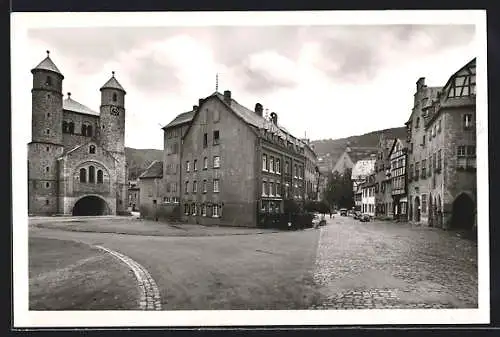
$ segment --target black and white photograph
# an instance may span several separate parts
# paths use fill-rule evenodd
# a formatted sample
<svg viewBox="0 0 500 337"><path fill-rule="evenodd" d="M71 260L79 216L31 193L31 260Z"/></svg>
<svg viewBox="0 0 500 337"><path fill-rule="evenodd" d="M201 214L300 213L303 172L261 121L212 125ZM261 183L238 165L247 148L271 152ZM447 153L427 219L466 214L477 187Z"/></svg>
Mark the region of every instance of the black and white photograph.
<svg viewBox="0 0 500 337"><path fill-rule="evenodd" d="M486 22L486 11L404 11L72 13L12 13L12 88L13 240L14 327L43 327L297 325L456 324L489 323L489 235Z"/></svg>

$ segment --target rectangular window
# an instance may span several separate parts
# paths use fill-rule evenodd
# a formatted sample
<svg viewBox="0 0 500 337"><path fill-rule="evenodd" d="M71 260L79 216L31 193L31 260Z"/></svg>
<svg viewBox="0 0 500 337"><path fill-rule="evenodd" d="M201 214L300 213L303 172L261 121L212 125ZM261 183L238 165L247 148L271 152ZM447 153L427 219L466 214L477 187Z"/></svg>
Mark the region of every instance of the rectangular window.
<svg viewBox="0 0 500 337"><path fill-rule="evenodd" d="M202 216L206 216L207 215L206 212L206 205L204 204L202 204L201 209L201 214Z"/></svg>
<svg viewBox="0 0 500 337"><path fill-rule="evenodd" d="M265 196L266 196L267 190L267 184L266 182L262 182L262 195Z"/></svg>
<svg viewBox="0 0 500 337"><path fill-rule="evenodd" d="M275 190L276 194L275 192L276 196L278 196L278 198L281 194L281 186L280 182L276 182L276 192Z"/></svg>
<svg viewBox="0 0 500 337"><path fill-rule="evenodd" d="M421 211L422 213L426 213L427 211L427 196L426 194L422 194Z"/></svg>
<svg viewBox="0 0 500 337"><path fill-rule="evenodd" d="M208 144L208 134L206 133L204 133L203 143L203 147L206 148L207 148Z"/></svg>
<svg viewBox="0 0 500 337"><path fill-rule="evenodd" d="M421 171L422 173L421 177L424 178L426 177L427 161L428 160L424 159L422 161L422 171Z"/></svg>
<svg viewBox="0 0 500 337"><path fill-rule="evenodd" d="M438 154L434 153L432 159L432 171L436 171L437 169L437 155Z"/></svg>
<svg viewBox="0 0 500 337"><path fill-rule="evenodd" d="M274 196L274 184L273 182L269 182L269 196Z"/></svg>
<svg viewBox="0 0 500 337"><path fill-rule="evenodd" d="M290 166L288 161L286 162L285 163L285 174L288 174L286 175L290 174Z"/></svg>
<svg viewBox="0 0 500 337"><path fill-rule="evenodd" d="M422 146L425 146L426 144L426 135L423 135L422 138Z"/></svg>
<svg viewBox="0 0 500 337"><path fill-rule="evenodd" d="M296 163L294 166L294 177L297 178L298 176L298 167Z"/></svg>
<svg viewBox="0 0 500 337"><path fill-rule="evenodd" d="M188 193L189 187L189 183L187 180L185 183L185 193Z"/></svg>
<svg viewBox="0 0 500 337"><path fill-rule="evenodd" d="M219 191L219 179L214 179L213 182L213 191L214 193L218 193Z"/></svg>
<svg viewBox="0 0 500 337"><path fill-rule="evenodd" d="M216 168L220 168L220 156L214 156L213 159L213 167Z"/></svg>
<svg viewBox="0 0 500 337"><path fill-rule="evenodd" d="M186 172L190 172L190 162L188 161L186 161Z"/></svg>
<svg viewBox="0 0 500 337"><path fill-rule="evenodd" d="M457 156L462 157L460 156L465 156L466 154L466 147L464 146L458 146L457 149Z"/></svg>
<svg viewBox="0 0 500 337"><path fill-rule="evenodd" d="M203 180L203 193L207 193L207 180L205 180L207 179Z"/></svg>
<svg viewBox="0 0 500 337"><path fill-rule="evenodd" d="M265 154L263 154L262 159L262 169L263 171L267 171L267 155Z"/></svg>
<svg viewBox="0 0 500 337"><path fill-rule="evenodd" d="M198 170L197 165L197 160L194 160L193 163L193 170L196 171Z"/></svg>
<svg viewBox="0 0 500 337"><path fill-rule="evenodd" d="M443 151L439 150L438 149L437 161L437 165L438 171L440 171L442 167L441 152Z"/></svg>
<svg viewBox="0 0 500 337"><path fill-rule="evenodd" d="M275 166L275 170L277 174L281 174L280 159L276 158Z"/></svg>
<svg viewBox="0 0 500 337"><path fill-rule="evenodd" d="M472 114L464 114L463 117L463 126L464 130L468 130L472 128Z"/></svg>
<svg viewBox="0 0 500 337"><path fill-rule="evenodd" d="M417 179L418 181L420 169L420 163L418 162L416 163L415 164L415 179Z"/></svg>
<svg viewBox="0 0 500 337"><path fill-rule="evenodd" d="M220 208L218 204L214 204L212 207L212 217L220 217Z"/></svg>
<svg viewBox="0 0 500 337"><path fill-rule="evenodd" d="M220 144L219 131L217 130L215 131L213 131L213 145L218 145Z"/></svg>
<svg viewBox="0 0 500 337"><path fill-rule="evenodd" d="M269 171L274 173L274 159L275 158L271 157L269 159Z"/></svg>
<svg viewBox="0 0 500 337"><path fill-rule="evenodd" d="M206 157L204 157L203 162L203 168L205 171L208 167L208 158Z"/></svg>
<svg viewBox="0 0 500 337"><path fill-rule="evenodd" d="M185 215L189 215L189 211L190 207L189 204L184 204L184 213Z"/></svg>
<svg viewBox="0 0 500 337"><path fill-rule="evenodd" d="M192 189L193 193L197 193L197 181L193 181Z"/></svg>

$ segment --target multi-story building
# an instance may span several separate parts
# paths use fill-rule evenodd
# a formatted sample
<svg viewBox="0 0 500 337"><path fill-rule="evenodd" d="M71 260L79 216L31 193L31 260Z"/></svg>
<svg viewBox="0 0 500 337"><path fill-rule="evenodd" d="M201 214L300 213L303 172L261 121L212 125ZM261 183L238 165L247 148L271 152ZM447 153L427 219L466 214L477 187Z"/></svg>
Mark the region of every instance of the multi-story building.
<svg viewBox="0 0 500 337"><path fill-rule="evenodd" d="M376 177L374 172L367 177L365 182L361 185L362 197L362 201L361 212L369 215L373 217L375 216L375 208L376 206L375 195Z"/></svg>
<svg viewBox="0 0 500 337"><path fill-rule="evenodd" d="M442 87L428 87L425 83L425 78L423 77L416 82L416 91L414 95L414 104L410 118L406 123L408 131L409 140L408 149L408 163L409 171L413 173L408 182L408 193L414 206L412 208L413 214L410 218L411 221L418 223L427 223L428 219L427 217L428 213L427 207L429 190L428 189L428 183L425 179L427 172L427 146L428 144L427 133L425 129L425 120L428 116L428 110L432 105L432 101L436 98L438 93Z"/></svg>
<svg viewBox="0 0 500 337"><path fill-rule="evenodd" d="M319 189L319 169L317 165L317 156L314 150L314 146L309 139L302 139L302 142L306 145L304 146L305 162L305 196L307 200L311 200L316 201L320 200Z"/></svg>
<svg viewBox="0 0 500 337"><path fill-rule="evenodd" d="M92 215L116 214L127 210L127 169L124 148L125 122L125 91L113 74L109 80L100 88L101 95L100 112L95 111L74 100L69 92L65 100L63 94L63 75L52 61L47 52L47 57L31 71L33 75L32 102L32 140L28 145L28 214L59 214Z"/></svg>
<svg viewBox="0 0 500 337"><path fill-rule="evenodd" d="M394 140L389 153L390 165L390 181L392 201L392 207L391 212L395 219L402 221L407 220L407 212L408 208L407 193L406 156L407 154L406 139L400 139L396 138Z"/></svg>
<svg viewBox="0 0 500 337"><path fill-rule="evenodd" d="M434 95L425 95L426 89L422 78L417 83L417 92L415 96L415 103L420 102L428 98L431 103L423 102L425 107L417 114L413 113L407 124L410 136L409 165L408 181L410 181L408 190L409 214L410 220L432 226L447 228L466 228L470 229L476 227L476 163L475 150L476 146L475 119L476 79L476 59L473 59L452 75L444 86ZM419 144L417 151L414 145L412 150L412 144ZM424 121L418 124L418 116Z"/></svg>
<svg viewBox="0 0 500 337"><path fill-rule="evenodd" d="M278 122L278 115L274 112L268 117L263 115L263 106L258 102L253 111L243 106L231 97L231 91L225 91L223 95L217 92L199 101L198 106L193 109L192 116L184 118L178 117L164 129L165 134L175 126L180 131L172 138L166 137L166 144L179 143L179 148L175 158L166 154L164 158L160 192L165 197L179 197L181 218L185 221L206 224L218 224L252 226L257 224L259 213L280 213L284 211L284 201L291 198L301 204L306 196L305 181L306 145L288 132ZM141 203L145 206L142 215L146 217L152 217L151 207L144 205L141 186ZM166 167L179 164L178 170L168 178ZM168 182L179 183L177 192L167 191ZM159 214L160 219L168 216L166 212ZM173 123L179 119L183 120L181 124ZM169 214L176 211L174 206Z"/></svg>
<svg viewBox="0 0 500 337"><path fill-rule="evenodd" d="M390 216L392 213L391 207L392 199L390 181L391 183L390 172L390 167L389 154L392 143L392 139L388 138L381 134L379 141L377 157L374 165L375 181L375 216Z"/></svg>
<svg viewBox="0 0 500 337"><path fill-rule="evenodd" d="M375 164L376 158L374 153L368 158L357 161L352 169L351 178L353 186L354 202L355 206L355 210L363 211L363 189L364 185L367 181L368 177L374 173Z"/></svg>

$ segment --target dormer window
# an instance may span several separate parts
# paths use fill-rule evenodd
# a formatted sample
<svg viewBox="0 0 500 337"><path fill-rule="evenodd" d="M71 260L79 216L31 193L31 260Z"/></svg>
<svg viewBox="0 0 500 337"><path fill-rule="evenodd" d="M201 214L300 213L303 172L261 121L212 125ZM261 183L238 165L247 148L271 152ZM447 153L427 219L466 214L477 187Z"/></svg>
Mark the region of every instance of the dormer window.
<svg viewBox="0 0 500 337"><path fill-rule="evenodd" d="M95 154L96 147L94 145L90 145L89 149L89 153L91 154Z"/></svg>

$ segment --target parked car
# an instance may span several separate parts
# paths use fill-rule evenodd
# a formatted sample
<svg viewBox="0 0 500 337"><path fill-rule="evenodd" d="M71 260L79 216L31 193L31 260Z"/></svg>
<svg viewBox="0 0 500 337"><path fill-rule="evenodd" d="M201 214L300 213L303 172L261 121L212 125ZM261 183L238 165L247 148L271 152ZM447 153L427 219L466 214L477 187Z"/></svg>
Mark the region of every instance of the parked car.
<svg viewBox="0 0 500 337"><path fill-rule="evenodd" d="M370 215L366 213L362 214L361 213L359 220L362 222L369 222L371 219Z"/></svg>
<svg viewBox="0 0 500 337"><path fill-rule="evenodd" d="M359 220L360 220L362 213L359 211L355 211L354 214L354 219Z"/></svg>
<svg viewBox="0 0 500 337"><path fill-rule="evenodd" d="M312 224L313 222L313 227L316 228L320 226L322 226L326 225L326 220L324 215L321 215L317 213L315 213L313 217Z"/></svg>
<svg viewBox="0 0 500 337"><path fill-rule="evenodd" d="M346 213L348 213L347 209L343 208L341 209L340 210L340 216L345 216L349 215Z"/></svg>

